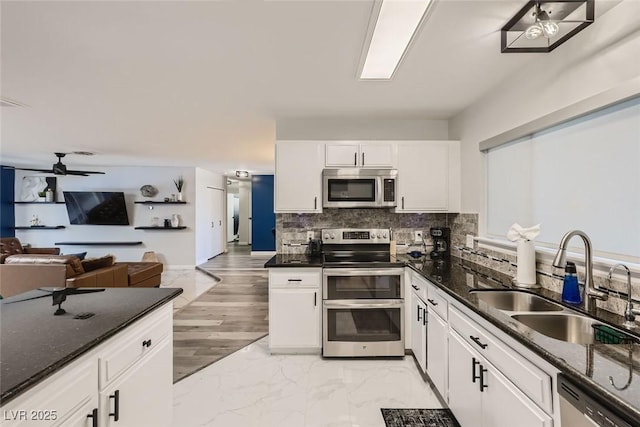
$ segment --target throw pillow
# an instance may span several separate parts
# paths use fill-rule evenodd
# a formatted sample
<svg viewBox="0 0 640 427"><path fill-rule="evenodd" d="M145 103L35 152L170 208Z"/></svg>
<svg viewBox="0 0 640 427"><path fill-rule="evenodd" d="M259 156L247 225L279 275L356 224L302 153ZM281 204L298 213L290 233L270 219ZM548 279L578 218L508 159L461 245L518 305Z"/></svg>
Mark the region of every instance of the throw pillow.
<svg viewBox="0 0 640 427"><path fill-rule="evenodd" d="M69 256L74 256L81 260L84 260L86 256L87 252L80 252L82 253L69 254L65 254Z"/></svg>
<svg viewBox="0 0 640 427"><path fill-rule="evenodd" d="M82 261L82 265L86 273L101 268L112 266L114 263L114 257L111 255L107 255L100 258L96 258L86 259Z"/></svg>

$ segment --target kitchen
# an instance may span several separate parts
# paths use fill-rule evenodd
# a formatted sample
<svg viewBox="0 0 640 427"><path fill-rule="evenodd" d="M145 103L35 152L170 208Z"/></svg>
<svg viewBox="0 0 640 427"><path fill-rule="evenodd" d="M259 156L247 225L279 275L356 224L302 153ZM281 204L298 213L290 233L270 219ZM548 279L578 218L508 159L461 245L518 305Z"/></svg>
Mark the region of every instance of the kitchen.
<svg viewBox="0 0 640 427"><path fill-rule="evenodd" d="M633 2L626 1L613 8L586 32L549 54L540 56L523 68L517 68L512 77L495 84L495 89L485 94L463 112L450 120L390 119L386 120L364 119L297 119L279 120L276 126L276 140L281 141L304 140L327 141L345 140L358 141L384 140L391 141L405 140L408 145L411 140L459 141L459 173L453 175L460 180L458 200L450 200L446 212L432 213L407 212L403 214L385 213L389 219L371 221L384 224L383 228L393 229L397 241L414 243L413 233L417 228L426 233L433 227L448 227L452 228L452 246L464 248L467 234L486 236L486 217L485 154L480 151L481 143L536 121L552 112L559 111L589 99L598 101L597 96L637 79L637 23L633 22L635 14ZM313 231L315 240L320 238L322 228L335 228L343 225L341 213L327 210L321 214L331 217L326 219L315 213L281 213L277 225L277 234L281 240L277 247L279 252L285 243L302 244L307 241L307 231ZM504 268L513 276L515 258L511 255L504 256L504 251L484 252L497 260L464 250L462 256L472 260L486 260ZM348 227L377 227L363 222L369 217L365 212L348 219ZM446 71L454 73L456 68L465 68L464 60L460 59ZM423 162L424 169L430 171L444 163ZM320 151L314 159L324 163L324 152ZM303 201L308 209L313 210L313 199ZM301 203L308 187L297 192ZM317 217L326 224L308 223ZM402 185L404 174L398 177L398 185ZM300 233L286 238L286 233ZM315 206L321 206L320 195ZM510 263L502 262L502 258L508 258ZM609 101L603 101L598 105L606 105ZM298 170L293 176L302 176ZM560 236L553 243L557 246ZM456 202L460 208L452 208Z"/></svg>

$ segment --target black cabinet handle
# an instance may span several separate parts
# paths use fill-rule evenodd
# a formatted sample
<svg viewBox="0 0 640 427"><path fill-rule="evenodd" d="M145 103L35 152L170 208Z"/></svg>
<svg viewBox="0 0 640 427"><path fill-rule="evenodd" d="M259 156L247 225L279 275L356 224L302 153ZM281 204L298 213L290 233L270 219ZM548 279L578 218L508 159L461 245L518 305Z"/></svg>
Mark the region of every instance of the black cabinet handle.
<svg viewBox="0 0 640 427"><path fill-rule="evenodd" d="M480 391L483 392L485 388L488 388L488 384L487 386L484 382L484 375L488 370L481 365L480 366L480 377L479 375L480 383Z"/></svg>
<svg viewBox="0 0 640 427"><path fill-rule="evenodd" d="M401 201L402 209L406 208L405 207L404 196L401 197Z"/></svg>
<svg viewBox="0 0 640 427"><path fill-rule="evenodd" d="M420 288L415 285L411 284L413 285L411 285L413 289L419 291Z"/></svg>
<svg viewBox="0 0 640 427"><path fill-rule="evenodd" d="M92 420L92 427L98 427L98 410L99 409L95 408L92 411L92 413L87 415L87 418L91 418Z"/></svg>
<svg viewBox="0 0 640 427"><path fill-rule="evenodd" d="M420 320L420 312L421 308L420 305L417 305L417 322L420 322L421 318Z"/></svg>
<svg viewBox="0 0 640 427"><path fill-rule="evenodd" d="M480 365L480 362L475 359L475 357L473 357L472 360L472 382L475 383L477 379L480 379L480 376L476 375L476 366Z"/></svg>
<svg viewBox="0 0 640 427"><path fill-rule="evenodd" d="M301 279L288 279L288 282L300 282L303 280Z"/></svg>
<svg viewBox="0 0 640 427"><path fill-rule="evenodd" d="M315 196L314 199L314 210L318 209L317 208L317 196Z"/></svg>
<svg viewBox="0 0 640 427"><path fill-rule="evenodd" d="M432 305L435 306L439 305L438 304L435 300L429 299L426 300Z"/></svg>
<svg viewBox="0 0 640 427"><path fill-rule="evenodd" d="M109 413L109 416L113 416L115 422L116 420L116 423L119 419L119 390L116 390L113 395L109 395L109 399L114 399L114 411L111 413Z"/></svg>
<svg viewBox="0 0 640 427"><path fill-rule="evenodd" d="M317 306L317 292L314 292L314 306Z"/></svg>
<svg viewBox="0 0 640 427"><path fill-rule="evenodd" d="M358 165L357 164L357 152L355 152L354 155L354 166Z"/></svg>
<svg viewBox="0 0 640 427"><path fill-rule="evenodd" d="M423 318L423 326L426 326L428 321L427 315L427 311L428 310L424 309Z"/></svg>
<svg viewBox="0 0 640 427"><path fill-rule="evenodd" d="M365 154L363 151L362 156L362 166L366 165L365 164Z"/></svg>
<svg viewBox="0 0 640 427"><path fill-rule="evenodd" d="M486 349L488 345L487 344L483 344L480 340L479 337L475 337L470 335L470 338L479 346L483 349Z"/></svg>
<svg viewBox="0 0 640 427"><path fill-rule="evenodd" d="M152 342L152 341L153 340L149 339L147 340L146 340L142 342L142 346L148 348L151 346Z"/></svg>

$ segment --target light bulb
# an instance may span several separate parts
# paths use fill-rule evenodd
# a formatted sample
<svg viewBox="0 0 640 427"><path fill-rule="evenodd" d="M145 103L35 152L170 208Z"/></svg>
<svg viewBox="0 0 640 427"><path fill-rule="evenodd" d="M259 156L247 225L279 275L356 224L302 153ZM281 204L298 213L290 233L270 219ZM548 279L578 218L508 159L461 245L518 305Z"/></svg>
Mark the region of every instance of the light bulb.
<svg viewBox="0 0 640 427"><path fill-rule="evenodd" d="M543 30L539 24L535 24L529 27L528 27L524 34L526 38L532 40L538 38L543 32Z"/></svg>
<svg viewBox="0 0 640 427"><path fill-rule="evenodd" d="M538 23L541 27L543 35L547 38L550 38L554 36L558 33L559 29L559 27L557 23L553 21L543 21Z"/></svg>

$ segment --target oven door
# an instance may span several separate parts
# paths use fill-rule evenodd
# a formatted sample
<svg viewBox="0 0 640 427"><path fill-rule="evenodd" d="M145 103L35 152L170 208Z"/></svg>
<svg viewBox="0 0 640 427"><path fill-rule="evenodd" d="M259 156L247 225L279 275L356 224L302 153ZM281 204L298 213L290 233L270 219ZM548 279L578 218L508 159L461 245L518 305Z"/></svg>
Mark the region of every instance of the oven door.
<svg viewBox="0 0 640 427"><path fill-rule="evenodd" d="M402 268L384 268L380 269L366 268L325 268L323 271L323 299L328 300L335 300L384 299L388 300L393 299L400 299L404 298L404 273Z"/></svg>
<svg viewBox="0 0 640 427"><path fill-rule="evenodd" d="M404 304L402 300L360 300L328 301L324 300L323 305L323 357L360 357L383 356L404 356Z"/></svg>

